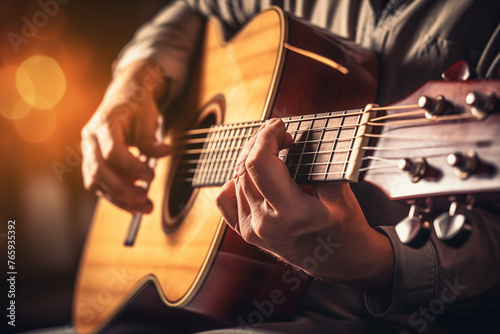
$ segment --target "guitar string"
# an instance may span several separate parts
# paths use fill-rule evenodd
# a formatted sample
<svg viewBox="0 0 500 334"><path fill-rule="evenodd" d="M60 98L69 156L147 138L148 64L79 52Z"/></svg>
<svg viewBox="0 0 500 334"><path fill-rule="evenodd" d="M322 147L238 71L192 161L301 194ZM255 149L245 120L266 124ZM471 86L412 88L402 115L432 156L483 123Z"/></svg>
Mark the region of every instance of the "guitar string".
<svg viewBox="0 0 500 334"><path fill-rule="evenodd" d="M379 124L373 121L379 121L383 119L398 118L404 117L417 114L422 114L423 110L417 110L417 111L394 114L372 119L371 125L376 126L384 126L396 124L408 124L414 120L396 121ZM436 120L445 121L470 118L473 117L465 117L462 115L453 115L449 116L442 116ZM382 138L415 139L421 139L402 136L391 136L364 134L368 137ZM308 140L295 142L294 144L304 143L334 142L338 142L339 138L332 140ZM344 164L347 162L322 162L316 163L299 164L302 166L311 166L325 164ZM307 132L323 131L328 128L300 129L288 132ZM316 152L294 153L289 153L289 155L318 154L331 153L328 151L318 151ZM349 125L330 127L338 129L345 127L356 128L365 124L359 124L353 125ZM330 173L323 173L301 174L296 176L310 175L308 176L321 175L326 175ZM304 118L299 120L285 120L289 123L299 123L304 122ZM234 161L233 157L220 161L219 159L217 163L221 165L226 161ZM343 137L341 141L352 140L360 137ZM232 142L233 141L240 138L247 138L251 136L245 136L231 137ZM354 116L354 112L350 114L336 115L334 116L338 117ZM379 150L382 148L376 147L365 147L361 149ZM411 148L394 148L395 150L410 149L416 149L413 147ZM300 165L288 165L288 168L292 168ZM366 168L360 169L360 171L369 170L370 166ZM189 169L190 172L195 173L197 169ZM259 123L259 125L254 123L254 127L260 126L263 122ZM193 164L197 160L190 160L189 163ZM425 117L424 122L429 122L430 120ZM318 120L319 116L315 118L311 118L311 120ZM248 126L244 126L240 128L244 128L246 132ZM457 140L448 138L452 142ZM220 149L213 150L220 153ZM383 166L376 166L376 168L383 168ZM227 135L228 128L225 128L226 134ZM226 172L227 168L222 170L222 172ZM329 116L323 116L326 120ZM429 148L436 148L436 146L428 147ZM342 151L336 150L336 152L341 153ZM342 150L346 152L351 150ZM363 113L355 113L359 115ZM439 140L443 140L443 138L439 138ZM391 168L395 166L387 166ZM218 174L221 172L218 169ZM241 145L238 149L241 149ZM420 147L421 149L426 147ZM279 156L282 158L285 156ZM234 150L235 148L230 148Z"/></svg>
<svg viewBox="0 0 500 334"><path fill-rule="evenodd" d="M444 135L437 138L429 138L428 141L445 141L453 143L470 143L472 138L475 143L488 142L493 142L492 138L476 137L468 137L465 140L463 136L455 135ZM226 150L232 151L242 149L245 143L243 145L236 147L226 147L223 149L202 148L196 149L185 149L182 154L189 155L207 153L213 153L215 152L220 153ZM352 137L341 137L337 139L327 139L321 140L317 139L309 140L300 140L293 143L291 145L306 144L312 144L317 143L317 144L337 142L345 142L354 140L361 137L361 136L354 136ZM373 134L367 133L363 135L364 137L374 138L408 140L422 140L422 137L417 137L381 134ZM236 139L241 139L250 138L251 135L235 136ZM371 147L370 150L384 150L389 148ZM307 152L304 154L311 154L315 152ZM213 140L212 142L219 142L219 140ZM310 131L320 131L315 129ZM410 149L415 149L415 147L411 147ZM395 147L396 150L401 148Z"/></svg>
<svg viewBox="0 0 500 334"><path fill-rule="evenodd" d="M457 120L476 119L472 116L466 115L448 115L446 116L442 116L435 120L432 120L425 118L414 120L409 120L395 121L380 123L370 121L358 124L351 124L309 129L300 129L288 131L286 132L293 134L293 133L306 132L312 133L326 130L327 131L339 130L352 128L353 129L366 125L375 126L383 126L406 125L418 125L432 122ZM243 135L229 138L225 137L222 139L220 137L207 139L205 138L198 138L177 142L181 145L191 145L204 143L219 142L220 140L230 140L242 138L250 138L253 134L248 135ZM384 135L377 135L377 138L384 138ZM308 141L298 141L297 143L308 143ZM222 131L213 131L214 134ZM372 137L376 137L374 134Z"/></svg>
<svg viewBox="0 0 500 334"><path fill-rule="evenodd" d="M312 166L325 165L329 166L336 165L344 165L350 162L346 161L336 161L326 162L322 162L312 163L307 163L295 164L287 165L287 168L293 168L305 166ZM364 161L369 160L389 161L393 163L396 159L398 161L402 159L406 158L406 156L396 157L381 157L367 156L360 159ZM358 169L361 172L377 169L398 168L397 163L390 165L382 165L370 166ZM344 173L342 172L311 172L309 173L301 173L296 176L309 176L324 175L322 176L334 175ZM427 159L431 158L440 157L444 157L448 155L448 153L437 153L435 154L428 154L422 157ZM184 174L189 173L195 174L197 170L195 167L190 169L183 169L179 171ZM232 172L234 168L224 168L220 171L224 173ZM438 147L434 146L431 146L427 148L438 148L449 147L447 146L442 146ZM408 150L413 150L416 148L411 148L404 148ZM362 147L362 149L368 149L371 147ZM321 153L329 153L329 151L324 151ZM344 152L351 151L349 150L341 150ZM281 158L285 156L279 156Z"/></svg>
<svg viewBox="0 0 500 334"><path fill-rule="evenodd" d="M373 107L365 110L361 109L356 109L343 111L335 111L336 114L328 115L305 117L300 119L288 117L286 118L279 118L285 123L296 123L326 119L328 120L338 118L362 115L366 113L374 111L393 110L402 110L420 108L417 104L412 105L380 107ZM258 127L267 121L252 121L254 122L242 123L238 123L223 125L225 124L216 125L210 128L194 129L187 130L180 134L181 136L185 136L205 134L212 132L214 128L218 129L222 128L227 129L238 129L253 127ZM406 116L397 114L390 114L394 117L399 117ZM302 117L300 116L291 116L294 117Z"/></svg>
<svg viewBox="0 0 500 334"><path fill-rule="evenodd" d="M344 174L344 171L332 171L326 172L320 172L298 173L294 177L307 177L310 179L311 177L320 176L327 181L326 177L335 175ZM397 163L396 164L386 165L380 165L370 166L358 169L359 172L364 172L374 170L379 170L381 169L386 170L395 169L399 169ZM398 158L396 157L386 158L374 157L370 156L362 158L362 160L370 159L383 161L386 160L392 161L393 160L399 160L403 157ZM448 155L446 154L434 154L422 157L424 158L439 157L443 157ZM346 162L323 162L319 164L333 165L337 164L343 164ZM185 182L192 182L193 178L187 177L182 180ZM312 165L316 165L319 163L312 163L308 164L303 164L300 166ZM291 165L287 168L296 167L295 165ZM227 180L216 182L218 184ZM188 173L194 173L194 170Z"/></svg>
<svg viewBox="0 0 500 334"><path fill-rule="evenodd" d="M358 127L364 126L368 123L364 123L356 124L350 124L339 126L335 126L319 128L307 129L301 129L286 131L291 134L303 132L312 133L317 132L321 132L325 130L330 131L347 129L350 128L354 129ZM216 142L221 139L209 138L197 138L185 140L177 141L176 144L183 145L191 145ZM229 141L242 138L249 138L254 134L246 134L248 135L233 136L229 137L225 137L224 140ZM210 134L216 134L214 133L233 131L224 129L223 131L215 131Z"/></svg>
<svg viewBox="0 0 500 334"><path fill-rule="evenodd" d="M461 137L455 136L447 136L448 138L443 137L436 140L442 141L446 140L450 142L450 144L424 146L414 147L416 146L406 147L395 147L387 148L375 146L365 146L361 147L362 150L381 151L402 151L420 149L434 149L452 147L451 144L462 143L470 143L470 140L465 140ZM288 152L286 156L291 157L299 155L309 155L313 154L317 155L322 154L327 154L331 153L331 150L324 150L313 152L301 152L295 153L291 152L287 148ZM386 136L389 138L405 139L410 140L420 139L422 138L417 138L405 136ZM193 159L189 160L181 160L181 163L186 164L197 164L201 159ZM218 160L219 163L224 163L228 161L236 161L237 156L233 156L225 159ZM335 150L336 153L347 153L352 151L352 149L345 149L341 150ZM483 141L493 142L489 139L480 138L476 137L476 143ZM384 138L384 135L380 135L364 134L368 137ZM360 137L350 137L342 138L342 141L349 141ZM237 147L233 147L225 150L238 150L242 149L243 145ZM339 140L331 139L330 142L341 141ZM214 152L221 152L220 148L219 150L211 150ZM190 150L190 154L195 154L194 150ZM280 158L284 158L286 155L279 155ZM290 165L290 167L296 167L299 165ZM318 140L308 141L311 142L319 142ZM202 151L198 150L197 153Z"/></svg>

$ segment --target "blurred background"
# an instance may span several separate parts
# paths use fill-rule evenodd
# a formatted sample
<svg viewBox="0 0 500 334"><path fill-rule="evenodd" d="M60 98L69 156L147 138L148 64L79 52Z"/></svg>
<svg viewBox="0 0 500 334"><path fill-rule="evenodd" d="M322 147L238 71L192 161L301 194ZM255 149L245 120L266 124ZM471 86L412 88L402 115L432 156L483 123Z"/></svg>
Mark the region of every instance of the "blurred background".
<svg viewBox="0 0 500 334"><path fill-rule="evenodd" d="M94 196L83 189L80 169L81 155L79 146L80 130L97 107L111 76L111 65L119 51L141 24L149 19L168 1L150 0L0 0L0 251L2 284L0 293L4 312L8 306L6 278L7 268L7 227L9 219L16 221L16 328L8 326L6 315L2 313L1 333L17 332L40 328L71 325L72 291L79 259L96 200Z"/></svg>

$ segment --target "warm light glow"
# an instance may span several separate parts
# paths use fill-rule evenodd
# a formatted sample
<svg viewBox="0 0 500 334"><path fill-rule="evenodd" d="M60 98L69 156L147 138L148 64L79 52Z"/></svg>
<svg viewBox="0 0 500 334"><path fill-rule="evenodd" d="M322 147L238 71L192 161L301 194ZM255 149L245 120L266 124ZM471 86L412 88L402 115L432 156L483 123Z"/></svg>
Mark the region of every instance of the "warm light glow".
<svg viewBox="0 0 500 334"><path fill-rule="evenodd" d="M17 93L15 86L15 78L17 67L6 65L8 66L0 67L0 113L5 117L10 119L14 119L22 117L26 115L32 108L25 101L20 99Z"/></svg>
<svg viewBox="0 0 500 334"><path fill-rule="evenodd" d="M42 111L33 110L23 117L18 119L13 120L15 128L20 136L24 139L30 142L37 143L43 142L49 138L55 130L57 121L55 111L51 109L50 110Z"/></svg>
<svg viewBox="0 0 500 334"><path fill-rule="evenodd" d="M50 109L57 105L63 96L66 90L66 79L64 74L58 63L50 57L37 55L30 58L23 62L18 69L16 75L16 86L19 94L29 105L37 109L45 110Z"/></svg>

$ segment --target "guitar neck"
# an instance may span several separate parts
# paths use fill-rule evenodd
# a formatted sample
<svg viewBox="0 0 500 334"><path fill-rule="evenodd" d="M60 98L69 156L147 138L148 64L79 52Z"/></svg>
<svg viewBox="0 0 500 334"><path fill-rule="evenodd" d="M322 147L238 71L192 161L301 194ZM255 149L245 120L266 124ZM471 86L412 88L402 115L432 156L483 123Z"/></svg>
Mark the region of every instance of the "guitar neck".
<svg viewBox="0 0 500 334"><path fill-rule="evenodd" d="M290 172L291 177L299 183L304 183L326 181L357 181L360 167L364 153L363 147L366 141L364 134L369 130L367 123L371 114L370 110L357 109L343 111L282 118L287 130L292 136L293 141L291 146L279 152L279 158L283 160ZM192 175L192 185L196 187L222 185L231 178L239 155L245 143L257 130L264 122L254 122L223 125L215 125L208 129L190 131L185 141L186 147L181 162L185 167L188 174Z"/></svg>

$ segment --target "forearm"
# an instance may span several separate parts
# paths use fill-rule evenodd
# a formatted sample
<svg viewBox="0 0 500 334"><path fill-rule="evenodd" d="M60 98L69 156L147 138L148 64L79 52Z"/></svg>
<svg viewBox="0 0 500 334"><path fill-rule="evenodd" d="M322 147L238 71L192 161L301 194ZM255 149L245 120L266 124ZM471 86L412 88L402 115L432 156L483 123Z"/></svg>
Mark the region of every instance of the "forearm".
<svg viewBox="0 0 500 334"><path fill-rule="evenodd" d="M154 64L155 71L160 71L162 76L168 78L170 83L169 90L169 99L175 98L184 88L188 75L192 57L199 41L204 19L186 3L182 1L175 1L160 12L151 20L142 26L136 33L133 38L123 49L114 64L113 69L114 78L125 74L141 80L139 71L145 69ZM156 95L164 93L159 86Z"/></svg>

